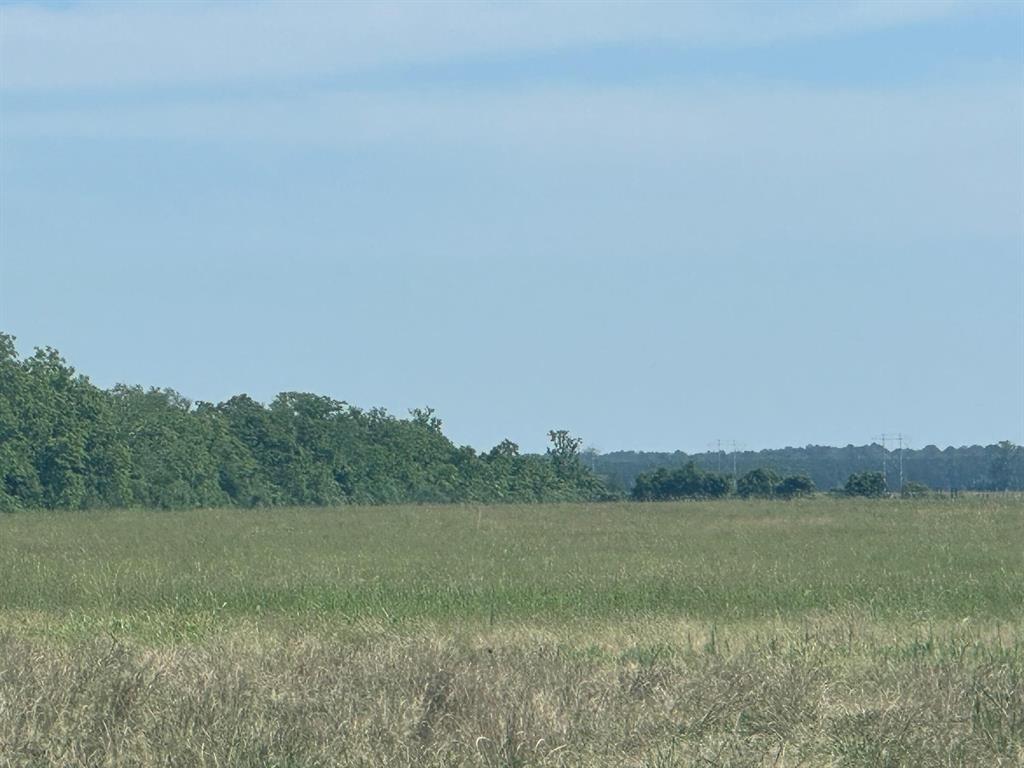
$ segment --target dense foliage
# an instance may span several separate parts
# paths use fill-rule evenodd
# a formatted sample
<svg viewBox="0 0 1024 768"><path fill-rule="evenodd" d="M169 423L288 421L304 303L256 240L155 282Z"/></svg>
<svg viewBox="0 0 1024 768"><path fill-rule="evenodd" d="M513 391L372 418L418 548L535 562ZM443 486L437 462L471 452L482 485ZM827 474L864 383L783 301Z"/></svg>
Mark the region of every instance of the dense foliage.
<svg viewBox="0 0 1024 768"><path fill-rule="evenodd" d="M737 495L746 498L767 498L776 497L788 499L809 495L815 492L815 486L811 479L803 475L794 475L781 478L773 471L769 469L759 468L750 471L738 478L737 483Z"/></svg>
<svg viewBox="0 0 1024 768"><path fill-rule="evenodd" d="M790 476L781 478L771 470L760 468L748 472L734 481L730 475L702 470L691 460L681 468L673 470L662 468L638 475L632 488L632 498L641 501L723 498L733 493L743 498L770 498L775 497L789 499L813 494L815 490L813 482L805 476Z"/></svg>
<svg viewBox="0 0 1024 768"><path fill-rule="evenodd" d="M846 495L874 498L885 496L887 492L885 478L881 472L873 471L851 474L844 487Z"/></svg>
<svg viewBox="0 0 1024 768"><path fill-rule="evenodd" d="M593 500L607 496L602 482L579 462L580 440L563 431L551 431L552 446L545 455L521 454L516 444L507 440L485 453L451 443L431 409L412 411L408 419L397 418L381 409L364 410L321 395L293 392L279 394L268 407L243 394L218 404L194 403L172 390L120 385L104 391L76 372L53 348L41 349L25 359L19 358L11 336L0 334L0 509L25 507L74 508L134 505L160 507L299 505L413 502L519 502Z"/></svg>
<svg viewBox="0 0 1024 768"><path fill-rule="evenodd" d="M706 472L696 467L692 461L682 468L676 470L658 469L652 473L639 475L636 479L632 493L634 499L644 501L690 499L712 499L727 496L732 490L731 478L717 473Z"/></svg>
<svg viewBox="0 0 1024 768"><path fill-rule="evenodd" d="M815 486L812 480L805 475L792 475L781 479L774 488L774 495L781 498L789 499L812 495L815 491Z"/></svg>

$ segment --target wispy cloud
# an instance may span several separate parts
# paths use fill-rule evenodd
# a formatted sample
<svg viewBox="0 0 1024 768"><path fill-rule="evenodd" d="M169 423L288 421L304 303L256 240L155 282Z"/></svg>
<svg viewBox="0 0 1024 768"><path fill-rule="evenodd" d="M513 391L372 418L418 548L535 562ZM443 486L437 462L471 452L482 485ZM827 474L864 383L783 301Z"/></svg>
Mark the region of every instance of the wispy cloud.
<svg viewBox="0 0 1024 768"><path fill-rule="evenodd" d="M514 4L181 3L83 4L59 10L23 5L2 7L3 82L8 96L2 123L3 140L143 139L172 146L239 147L258 154L296 147L335 152L366 151L379 157L394 152L424 158L436 151L456 151L486 161L526 162L586 175L605 168L608 176L648 174L663 180L716 221L716 209L742 212L747 225L777 233L795 225L786 217L796 210L821 231L830 227L852 237L862 228L925 232L939 221L950 231L998 236L1018 233L1021 200L1019 130L1024 121L1024 104L1018 82L999 77L970 82L931 82L913 87L811 87L792 83L742 82L521 84L511 87L421 89L399 81L388 88L327 87L316 82L319 75L418 64L445 59L651 39L692 46L744 46L918 22L937 15L965 12L963 5L946 3L814 3L804 4ZM126 98L94 98L96 88L126 88ZM219 87L250 80L259 84L250 94ZM16 91L41 93L38 99L11 96ZM171 97L160 86L183 87ZM84 98L65 98L80 87ZM301 89L286 85L307 78Z"/></svg>
<svg viewBox="0 0 1024 768"><path fill-rule="evenodd" d="M740 210L747 227L775 235L804 228L858 237L861 230L928 232L940 222L946 231L997 236L1017 235L1021 200L1019 127L1024 121L1024 104L1018 88L994 86L910 90L820 90L794 87L716 88L527 89L510 92L361 93L329 91L287 99L200 102L15 113L5 121L8 138L52 138L139 139L271 151L289 147L427 156L434 151L458 152L486 163L530 163L571 174L619 176L624 165L632 173L655 174L710 217L726 220Z"/></svg>
<svg viewBox="0 0 1024 768"><path fill-rule="evenodd" d="M748 46L905 24L959 12L969 7L957 2L759 3L402 3L255 2L247 3L139 3L83 3L60 8L23 4L0 6L0 86L9 90L99 88L126 86L204 85L238 82L254 78L287 80L470 57L622 43L662 42L688 46Z"/></svg>

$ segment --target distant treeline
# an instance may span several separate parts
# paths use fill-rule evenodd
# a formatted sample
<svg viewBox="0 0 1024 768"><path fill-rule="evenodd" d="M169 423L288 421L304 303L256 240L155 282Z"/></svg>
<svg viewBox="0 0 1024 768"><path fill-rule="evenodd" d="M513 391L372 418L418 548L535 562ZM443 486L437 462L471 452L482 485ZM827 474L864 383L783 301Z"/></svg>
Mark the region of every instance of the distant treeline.
<svg viewBox="0 0 1024 768"><path fill-rule="evenodd" d="M900 491L900 451L876 444L861 446L849 445L843 448L820 446L737 452L718 451L694 454L623 451L600 454L585 452L584 463L622 493L633 488L638 476L661 469L668 471L682 469L692 462L697 470L732 476L734 465L737 478L755 469L769 470L780 476L807 476L819 490L843 489L851 475L884 470L888 491ZM902 473L904 484L912 482L937 490L1024 490L1024 451L1007 440L991 445L940 449L931 445L915 450L902 450Z"/></svg>
<svg viewBox="0 0 1024 768"><path fill-rule="evenodd" d="M12 336L0 333L0 509L129 506L164 507L296 505L417 502L525 502L599 500L608 496L603 483L579 461L580 440L561 430L550 432L551 446L545 455L524 454L508 439L486 453L451 443L430 409L411 411L409 418L397 418L381 409L364 410L318 394L284 392L266 406L243 394L218 404L192 402L172 390L120 385L104 391L79 374L52 348L39 349L30 357L19 359Z"/></svg>
<svg viewBox="0 0 1024 768"><path fill-rule="evenodd" d="M637 501L655 501L722 498L732 495L747 499L753 498L790 500L814 495L817 489L813 481L807 475L791 475L783 477L769 469L759 468L751 470L734 479L733 475L702 470L691 460L681 468L673 469L661 468L637 475L630 496ZM851 474L840 489L831 489L829 493L839 493L843 495L876 498L891 496L883 471L867 471ZM933 491L921 483L910 481L904 483L900 490L901 495L908 498L928 496Z"/></svg>

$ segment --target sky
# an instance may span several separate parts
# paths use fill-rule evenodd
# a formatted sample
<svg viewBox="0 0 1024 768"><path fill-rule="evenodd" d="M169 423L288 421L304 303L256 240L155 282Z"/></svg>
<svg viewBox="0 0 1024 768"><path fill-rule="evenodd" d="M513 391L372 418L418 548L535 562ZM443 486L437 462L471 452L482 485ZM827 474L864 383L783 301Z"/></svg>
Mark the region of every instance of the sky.
<svg viewBox="0 0 1024 768"><path fill-rule="evenodd" d="M755 449L812 444L863 444L900 431L913 447L1024 442L1024 4L975 2L755 3L150 3L2 2L0 6L0 330L15 335L22 355L49 344L101 387L121 382L173 388L193 399L217 402L243 391L267 403L280 391L307 391L404 415L409 408L433 406L454 441L486 450L507 436L527 450L543 450L548 429L568 429L597 450L704 450L717 439Z"/></svg>

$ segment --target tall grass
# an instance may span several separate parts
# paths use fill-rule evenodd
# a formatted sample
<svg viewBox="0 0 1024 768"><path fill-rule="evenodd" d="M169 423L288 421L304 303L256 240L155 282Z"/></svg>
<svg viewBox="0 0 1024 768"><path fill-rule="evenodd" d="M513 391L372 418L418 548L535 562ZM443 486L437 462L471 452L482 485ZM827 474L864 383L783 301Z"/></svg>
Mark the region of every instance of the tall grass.
<svg viewBox="0 0 1024 768"><path fill-rule="evenodd" d="M0 766L347 766L351 765L922 766L1024 765L1024 502L1015 497L970 497L957 500L810 500L789 504L761 502L519 507L415 507L235 511L52 513L0 515Z"/></svg>

